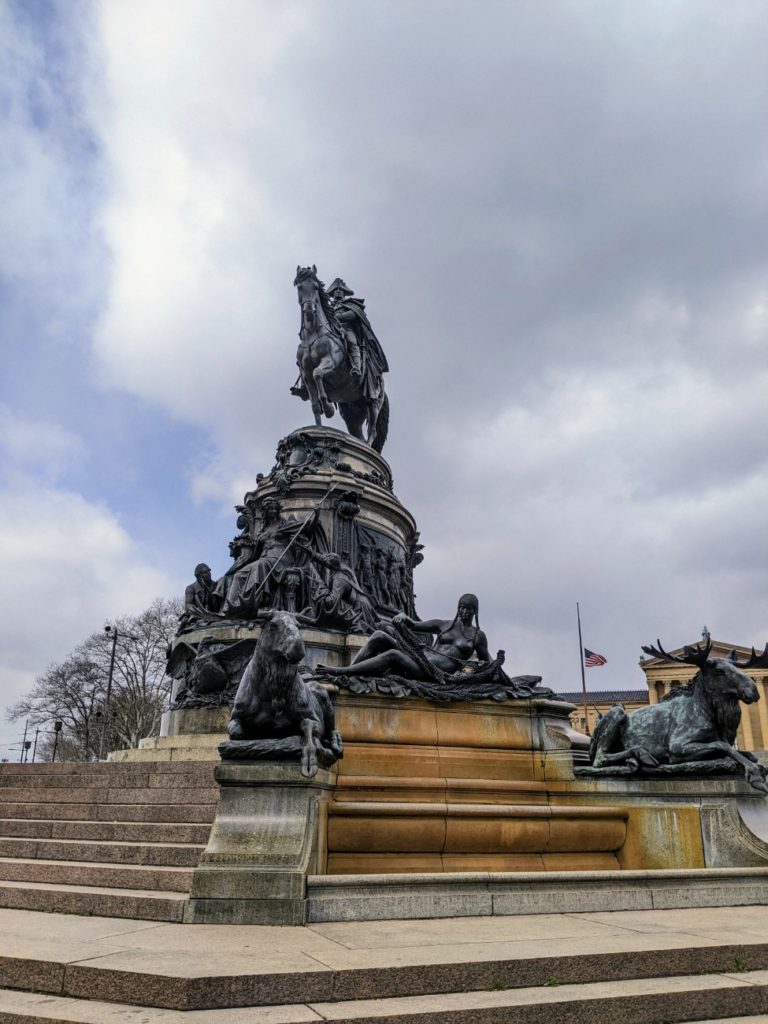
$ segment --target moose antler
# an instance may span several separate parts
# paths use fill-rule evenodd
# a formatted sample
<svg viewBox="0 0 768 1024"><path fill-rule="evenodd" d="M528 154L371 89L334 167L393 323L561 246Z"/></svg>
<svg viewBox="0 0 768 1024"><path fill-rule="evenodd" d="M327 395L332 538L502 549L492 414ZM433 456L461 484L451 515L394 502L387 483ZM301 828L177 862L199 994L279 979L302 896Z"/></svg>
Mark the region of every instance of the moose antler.
<svg viewBox="0 0 768 1024"><path fill-rule="evenodd" d="M657 640L657 646L642 646L642 650L653 657L657 657L672 662L691 665L695 666L699 668L703 668L709 657L712 645L709 640L703 648L697 644L695 647L687 646L684 647L684 657L669 654L664 650L658 638ZM766 649L768 652L768 644Z"/></svg>
<svg viewBox="0 0 768 1024"><path fill-rule="evenodd" d="M763 651L758 654L753 646L750 655L746 660L739 660L735 650L732 650L728 656L729 660L738 668L743 669L758 667L768 668L768 642Z"/></svg>

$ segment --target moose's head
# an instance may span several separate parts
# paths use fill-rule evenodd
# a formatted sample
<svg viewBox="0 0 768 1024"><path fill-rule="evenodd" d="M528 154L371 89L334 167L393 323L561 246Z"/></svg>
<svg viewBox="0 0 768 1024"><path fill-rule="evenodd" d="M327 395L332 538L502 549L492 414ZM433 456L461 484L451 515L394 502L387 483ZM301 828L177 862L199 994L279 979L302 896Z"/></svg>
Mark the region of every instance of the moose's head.
<svg viewBox="0 0 768 1024"><path fill-rule="evenodd" d="M754 681L746 674L745 669L756 667L768 667L768 646L758 655L753 647L750 656L744 660L739 660L734 650L728 656L710 658L712 644L710 640L703 646L685 646L683 656L673 655L666 652L657 639L657 646L643 646L642 650L647 654L672 662L694 666L700 670L696 680L700 679L710 693L722 699L738 701L750 704L759 700L759 691Z"/></svg>

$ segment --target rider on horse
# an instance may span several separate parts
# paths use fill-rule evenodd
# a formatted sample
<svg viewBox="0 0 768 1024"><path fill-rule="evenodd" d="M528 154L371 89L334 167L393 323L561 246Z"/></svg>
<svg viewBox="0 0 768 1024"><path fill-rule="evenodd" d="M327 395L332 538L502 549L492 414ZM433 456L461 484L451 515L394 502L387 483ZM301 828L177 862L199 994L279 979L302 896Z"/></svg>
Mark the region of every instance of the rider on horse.
<svg viewBox="0 0 768 1024"><path fill-rule="evenodd" d="M349 359L351 375L359 382L362 378L361 349L353 326L358 318L358 313L345 299L354 295L353 291L347 287L344 281L337 277L328 288L328 294L331 298L333 311L342 331L346 343L347 353Z"/></svg>
<svg viewBox="0 0 768 1024"><path fill-rule="evenodd" d="M374 333L364 308L365 300L355 297L353 292L342 279L337 277L327 289L333 304L333 312L339 325L346 344L351 376L359 383L366 394L376 391L376 382L384 372L388 372L388 364L380 344Z"/></svg>
<svg viewBox="0 0 768 1024"><path fill-rule="evenodd" d="M387 361L366 313L364 299L356 298L341 278L335 279L330 289L326 290L314 266L297 268L294 285L297 289L301 315L297 359L300 375L291 393L311 403L316 426L322 426L322 416L330 418L337 407L350 434L367 443L380 453L388 435L389 405L382 376L388 371Z"/></svg>

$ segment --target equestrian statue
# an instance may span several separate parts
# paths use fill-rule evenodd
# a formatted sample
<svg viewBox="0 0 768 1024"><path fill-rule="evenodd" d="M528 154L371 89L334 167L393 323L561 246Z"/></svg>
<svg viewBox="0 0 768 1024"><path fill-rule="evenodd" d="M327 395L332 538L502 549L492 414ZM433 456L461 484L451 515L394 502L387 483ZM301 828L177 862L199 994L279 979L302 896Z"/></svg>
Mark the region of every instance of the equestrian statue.
<svg viewBox="0 0 768 1024"><path fill-rule="evenodd" d="M382 375L388 371L387 360L368 319L363 299L357 298L341 278L336 278L327 291L313 267L297 267L295 280L301 312L300 342L297 353L299 378L290 392L305 400L309 399L317 427L322 425L322 416L332 417L337 407L351 435L365 441L380 453L387 438L389 415L389 406Z"/></svg>

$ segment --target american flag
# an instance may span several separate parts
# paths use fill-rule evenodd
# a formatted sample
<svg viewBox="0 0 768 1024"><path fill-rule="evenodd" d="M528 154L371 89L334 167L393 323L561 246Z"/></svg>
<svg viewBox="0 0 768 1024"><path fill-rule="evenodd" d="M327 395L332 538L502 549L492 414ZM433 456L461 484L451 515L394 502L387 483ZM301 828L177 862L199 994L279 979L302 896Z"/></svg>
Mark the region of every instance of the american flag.
<svg viewBox="0 0 768 1024"><path fill-rule="evenodd" d="M601 666L607 663L607 659L600 654L593 652L586 648L584 648L585 667L594 667Z"/></svg>

